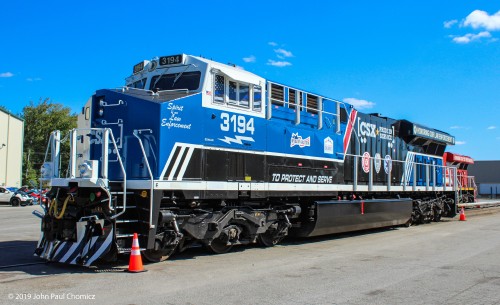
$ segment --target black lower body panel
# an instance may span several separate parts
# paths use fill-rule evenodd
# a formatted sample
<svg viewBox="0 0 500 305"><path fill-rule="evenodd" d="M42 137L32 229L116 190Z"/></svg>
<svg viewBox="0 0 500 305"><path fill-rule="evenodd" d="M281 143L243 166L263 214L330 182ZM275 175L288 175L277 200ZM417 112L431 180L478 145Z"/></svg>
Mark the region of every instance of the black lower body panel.
<svg viewBox="0 0 500 305"><path fill-rule="evenodd" d="M314 225L306 226L304 230L296 230L294 235L304 237L354 231L400 225L407 223L411 216L412 210L412 199L378 199L376 200L356 200L348 201L344 200L336 201L319 201L315 202L316 215Z"/></svg>

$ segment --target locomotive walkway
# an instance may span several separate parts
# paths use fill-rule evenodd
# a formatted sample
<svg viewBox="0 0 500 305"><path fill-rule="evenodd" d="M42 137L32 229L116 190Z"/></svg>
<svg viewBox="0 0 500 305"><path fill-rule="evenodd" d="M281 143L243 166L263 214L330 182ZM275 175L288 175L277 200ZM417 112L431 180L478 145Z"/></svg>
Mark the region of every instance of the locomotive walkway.
<svg viewBox="0 0 500 305"><path fill-rule="evenodd" d="M34 207L0 207L0 266L17 265L0 269L0 304L259 304L499 304L498 288L500 284L498 257L500 250L500 206L467 210L467 222L458 221L458 217L440 222L406 228L387 229L300 240L287 241L273 248L245 247L223 255L209 255L203 248L190 250L166 262L145 266L148 272L136 274L122 272L127 263L91 269L55 264L33 264L41 261L31 255L38 237L39 221L30 214Z"/></svg>

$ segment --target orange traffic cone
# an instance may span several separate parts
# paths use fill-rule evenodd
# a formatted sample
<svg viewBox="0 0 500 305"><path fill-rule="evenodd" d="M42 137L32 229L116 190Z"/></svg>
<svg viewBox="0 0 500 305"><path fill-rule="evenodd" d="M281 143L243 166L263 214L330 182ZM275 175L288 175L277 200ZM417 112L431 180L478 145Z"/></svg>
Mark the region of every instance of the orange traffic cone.
<svg viewBox="0 0 500 305"><path fill-rule="evenodd" d="M466 217L464 209L464 207L462 207L460 213L459 221L466 221Z"/></svg>
<svg viewBox="0 0 500 305"><path fill-rule="evenodd" d="M128 272L141 272L145 271L143 267L139 244L138 240L138 236L137 233L134 233L132 246L129 264Z"/></svg>

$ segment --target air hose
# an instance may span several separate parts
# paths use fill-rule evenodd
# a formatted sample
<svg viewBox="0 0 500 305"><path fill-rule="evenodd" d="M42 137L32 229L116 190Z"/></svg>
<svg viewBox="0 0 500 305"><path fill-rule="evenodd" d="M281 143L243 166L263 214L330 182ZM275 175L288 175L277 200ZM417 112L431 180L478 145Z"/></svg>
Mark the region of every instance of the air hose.
<svg viewBox="0 0 500 305"><path fill-rule="evenodd" d="M64 215L67 205L69 201L74 202L74 200L72 196L70 195L68 195L65 200L63 204L63 206L59 214L57 214L57 198L54 198L51 203L49 210L49 213L50 215L52 211L53 216L57 219L61 219Z"/></svg>

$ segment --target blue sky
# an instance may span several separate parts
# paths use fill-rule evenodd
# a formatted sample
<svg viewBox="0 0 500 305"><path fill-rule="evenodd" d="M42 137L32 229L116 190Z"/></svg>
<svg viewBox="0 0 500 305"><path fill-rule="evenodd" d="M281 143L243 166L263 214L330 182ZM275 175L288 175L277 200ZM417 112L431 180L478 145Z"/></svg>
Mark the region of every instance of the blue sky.
<svg viewBox="0 0 500 305"><path fill-rule="evenodd" d="M355 104L361 112L376 112L389 117L409 120L450 133L456 137L457 145L447 150L471 156L478 160L500 160L500 2L493 1L225 1L206 1L86 1L77 3L65 1L8 1L2 4L0 55L0 104L18 114L27 103L47 97L71 107L76 113L96 89L122 86L136 62L158 56L182 53L202 56L225 63L233 63L268 79Z"/></svg>

